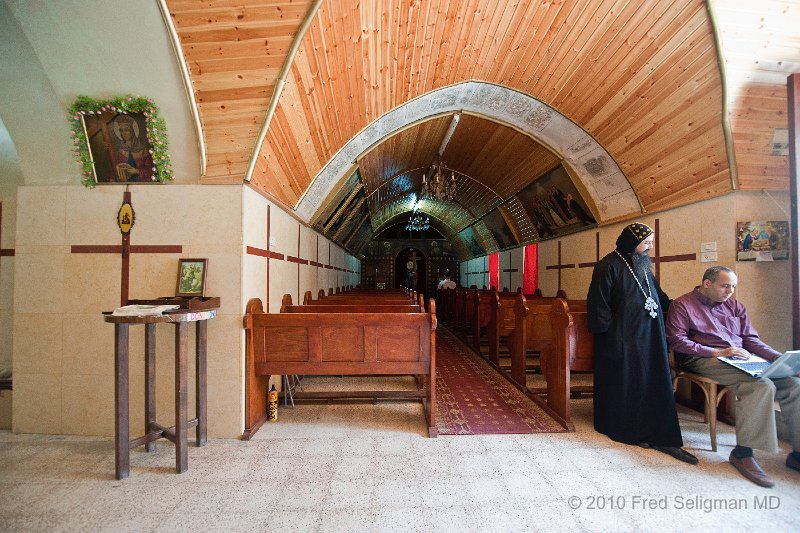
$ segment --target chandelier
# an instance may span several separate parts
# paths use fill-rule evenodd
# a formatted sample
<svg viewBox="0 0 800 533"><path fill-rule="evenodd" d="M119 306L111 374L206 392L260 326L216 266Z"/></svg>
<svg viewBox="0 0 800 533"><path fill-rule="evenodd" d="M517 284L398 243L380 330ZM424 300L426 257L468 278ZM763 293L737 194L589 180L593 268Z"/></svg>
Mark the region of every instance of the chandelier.
<svg viewBox="0 0 800 533"><path fill-rule="evenodd" d="M406 231L415 231L419 232L428 230L430 227L430 221L428 216L425 216L418 211L418 207L415 207L414 210L405 227Z"/></svg>
<svg viewBox="0 0 800 533"><path fill-rule="evenodd" d="M454 171L448 169L442 165L439 160L433 164L430 174L432 176L429 180L426 174L423 175L422 184L420 194L420 199L453 200L456 192L456 183ZM450 170L450 175L449 179L442 175L444 171Z"/></svg>

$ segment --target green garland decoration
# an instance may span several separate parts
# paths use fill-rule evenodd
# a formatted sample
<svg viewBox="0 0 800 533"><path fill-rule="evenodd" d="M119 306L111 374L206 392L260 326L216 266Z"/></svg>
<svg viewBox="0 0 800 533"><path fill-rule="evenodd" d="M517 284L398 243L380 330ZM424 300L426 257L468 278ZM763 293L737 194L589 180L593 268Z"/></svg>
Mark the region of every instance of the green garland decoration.
<svg viewBox="0 0 800 533"><path fill-rule="evenodd" d="M75 147L73 153L81 166L82 174L81 181L84 186L92 189L96 184L93 175L93 164L88 147L88 141L81 120L81 116L108 113L126 114L133 113L142 113L145 117L147 138L151 146L150 152L154 163L153 172L153 181L164 183L172 180L174 176L168 151L168 144L165 121L159 116L159 109L151 98L128 95L120 96L104 100L97 100L80 94L69 110L72 127L71 133Z"/></svg>

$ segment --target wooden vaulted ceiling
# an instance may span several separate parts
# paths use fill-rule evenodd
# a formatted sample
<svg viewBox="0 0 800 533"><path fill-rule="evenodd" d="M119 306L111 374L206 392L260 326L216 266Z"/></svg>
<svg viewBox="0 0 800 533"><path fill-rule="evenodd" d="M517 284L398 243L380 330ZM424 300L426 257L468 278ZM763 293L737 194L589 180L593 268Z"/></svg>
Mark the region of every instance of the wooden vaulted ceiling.
<svg viewBox="0 0 800 533"><path fill-rule="evenodd" d="M777 80L800 58L793 33L775 21L797 12L798 0L759 2L758 9L743 0L724 2L715 13L729 25L716 33L705 0L572 0L536 2L513 0L222 0L216 1L166 0L190 71L209 159L204 183L250 181L252 186L292 210L329 160L356 134L388 112L434 90L472 79L498 85L532 96L577 124L609 153L632 186L644 211L659 210L695 202L741 188L788 188L787 158L762 159L774 128L785 124L785 97ZM353 173L339 185L350 189L327 196L314 218L316 227L352 251L362 245L378 230L411 208L410 196L433 161L451 122L451 114L409 126L356 157ZM446 236L458 232L561 162L562 156L515 128L465 113L442 154L442 163L456 171L459 192L454 202L428 206ZM790 35L780 57L758 65L774 79L743 74L746 90L725 96L716 40L735 42L749 36L746 24L755 25L775 41ZM730 105L734 140L744 155L738 173L726 148L725 104ZM752 61L745 48L735 50L728 68ZM273 115L268 115L271 100L282 85ZM301 39L297 36L305 17L311 21ZM338 207L347 220L331 221ZM258 136L265 121L268 125L262 144ZM754 119L765 108L768 121ZM285 85L278 79L285 64ZM296 37L297 55L289 54Z"/></svg>

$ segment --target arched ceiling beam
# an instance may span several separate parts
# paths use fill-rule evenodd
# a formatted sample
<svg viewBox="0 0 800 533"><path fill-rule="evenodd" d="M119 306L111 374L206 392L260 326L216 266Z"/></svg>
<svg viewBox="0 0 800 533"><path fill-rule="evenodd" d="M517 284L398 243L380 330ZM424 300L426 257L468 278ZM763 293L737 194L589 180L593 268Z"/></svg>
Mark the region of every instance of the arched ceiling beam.
<svg viewBox="0 0 800 533"><path fill-rule="evenodd" d="M296 206L296 214L303 220L311 220L328 194L340 181L358 158L377 143L414 123L447 113L464 112L478 114L521 131L547 147L561 158L564 165L587 193L587 200L593 203L601 221L615 219L642 212L642 206L631 184L612 157L595 139L579 126L553 108L531 96L509 88L484 82L468 81L432 91L395 108L371 123L344 145L320 171Z"/></svg>

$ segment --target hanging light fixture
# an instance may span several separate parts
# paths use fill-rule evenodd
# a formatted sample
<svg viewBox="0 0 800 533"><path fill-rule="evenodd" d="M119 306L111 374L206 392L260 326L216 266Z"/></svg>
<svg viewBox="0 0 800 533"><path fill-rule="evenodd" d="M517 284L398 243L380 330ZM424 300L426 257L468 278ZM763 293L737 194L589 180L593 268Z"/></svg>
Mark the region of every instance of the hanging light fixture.
<svg viewBox="0 0 800 533"><path fill-rule="evenodd" d="M423 174L421 190L419 195L421 199L442 200L453 200L456 192L456 186L455 173L453 170L446 167L438 159L432 166L430 172L430 180L427 174ZM449 179L447 176L447 170L450 174Z"/></svg>
<svg viewBox="0 0 800 533"><path fill-rule="evenodd" d="M430 227L430 220L428 216L426 216L419 212L419 208L417 204L415 206L405 228L408 231L415 231L419 232L428 230Z"/></svg>

